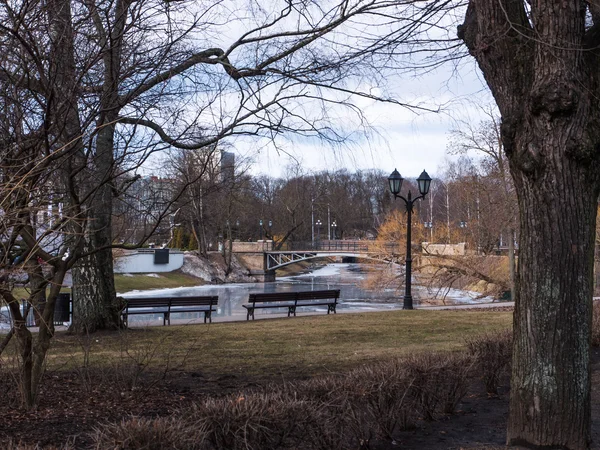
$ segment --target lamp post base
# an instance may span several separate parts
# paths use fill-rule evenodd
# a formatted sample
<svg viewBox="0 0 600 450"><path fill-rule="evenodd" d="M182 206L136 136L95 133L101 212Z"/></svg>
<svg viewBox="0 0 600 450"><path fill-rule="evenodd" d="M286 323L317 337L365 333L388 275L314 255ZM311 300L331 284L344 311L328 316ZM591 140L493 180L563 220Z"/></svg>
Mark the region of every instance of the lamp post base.
<svg viewBox="0 0 600 450"><path fill-rule="evenodd" d="M411 295L405 295L404 298L403 310L413 310L413 299Z"/></svg>

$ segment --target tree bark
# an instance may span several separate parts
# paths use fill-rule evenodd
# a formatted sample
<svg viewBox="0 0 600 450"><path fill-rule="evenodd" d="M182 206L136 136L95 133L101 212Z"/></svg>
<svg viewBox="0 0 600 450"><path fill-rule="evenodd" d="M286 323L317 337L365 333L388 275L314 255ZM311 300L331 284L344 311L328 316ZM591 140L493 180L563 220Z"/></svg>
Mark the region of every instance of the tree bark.
<svg viewBox="0 0 600 450"><path fill-rule="evenodd" d="M73 288L73 321L70 331L81 334L91 333L98 330L117 329L121 327L120 306L117 301L114 280L112 251L110 247L112 243L112 191L109 182L112 178L114 167L113 147L114 141L114 125L109 123L101 128L96 142L95 169L94 183L99 183L91 207L88 211L88 231L85 237L84 253L88 251L93 253L79 260L72 270Z"/></svg>
<svg viewBox="0 0 600 450"><path fill-rule="evenodd" d="M117 301L114 280L112 252L112 228L113 194L112 185L115 177L114 136L121 105L119 97L119 85L121 72L124 32L131 0L116 0L114 8L114 21L110 25L110 29L103 28L102 32L109 36L109 45L102 54L104 66L102 93L100 100L100 114L97 124L98 131L93 159L93 188L95 193L88 211L88 232L85 238L85 247L94 253L78 262L77 266L73 268L73 282L74 310L71 331L79 333L88 333L104 329L116 329L121 327L120 306Z"/></svg>
<svg viewBox="0 0 600 450"><path fill-rule="evenodd" d="M594 237L599 187L598 166L600 151L598 89L596 75L598 71L597 57L593 52L583 51L587 37L585 29L585 2L560 3L544 0L532 4L529 16L522 0L470 0L464 24L459 29L459 34L478 63L493 94L502 116L502 138L517 192L520 216L520 240L515 299L513 361L507 444L535 448L588 449L591 437L590 329L591 325Z"/></svg>
<svg viewBox="0 0 600 450"><path fill-rule="evenodd" d="M541 445L573 449L588 448L590 441L590 344L594 247L593 232L595 228L597 196L573 195L589 189L589 176L565 159L558 159L554 174L547 174L544 181L532 183L522 178L518 188L521 220L521 236L514 321L514 339L508 443L514 445Z"/></svg>
<svg viewBox="0 0 600 450"><path fill-rule="evenodd" d="M92 333L98 330L117 329L121 326L119 313L120 309L116 296L114 281L112 256L110 252L101 251L81 259L72 270L73 285L72 289L73 303L73 321L70 331L80 334Z"/></svg>

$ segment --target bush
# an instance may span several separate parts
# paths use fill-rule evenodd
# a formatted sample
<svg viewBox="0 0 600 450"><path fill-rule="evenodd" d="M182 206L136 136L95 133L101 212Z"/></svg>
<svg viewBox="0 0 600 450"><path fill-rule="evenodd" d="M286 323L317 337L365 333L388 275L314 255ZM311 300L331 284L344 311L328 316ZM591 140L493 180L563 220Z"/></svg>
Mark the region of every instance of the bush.
<svg viewBox="0 0 600 450"><path fill-rule="evenodd" d="M294 383L287 383L283 388L291 398L301 399L308 402L312 405L311 412L312 418L311 427L306 429L306 441L308 448L319 450L339 450L347 448L349 426L348 424L349 402L347 376L321 376L305 381Z"/></svg>
<svg viewBox="0 0 600 450"><path fill-rule="evenodd" d="M411 381L410 392L414 399L416 408L420 415L426 420L434 420L439 413L451 414L467 392L467 381L473 362L471 357L462 353L447 354L439 353L426 353L405 358L401 362L405 367Z"/></svg>
<svg viewBox="0 0 600 450"><path fill-rule="evenodd" d="M486 390L489 394L497 395L500 382L503 375L507 373L510 367L512 351L512 334L511 330L504 330L497 332L487 333L470 338L466 340L467 351L475 360L476 366L485 384Z"/></svg>
<svg viewBox="0 0 600 450"><path fill-rule="evenodd" d="M0 443L0 450L63 450L74 450L75 448L71 443L67 443L60 446L44 446L36 444L26 444L19 442L14 441L13 439L10 439L6 442Z"/></svg>
<svg viewBox="0 0 600 450"><path fill-rule="evenodd" d="M333 450L356 448L369 449L373 438L390 440L398 430L413 427L419 415L430 421L441 413L452 413L466 392L466 383L472 360L467 354L440 354L434 353L409 357L363 367L352 371L344 376L331 376L319 377L306 381L269 386L263 390L219 398L209 398L179 413L179 420L158 419L154 420L134 419L115 425L108 425L97 431L95 439L98 448L128 449L132 448L157 449L196 448L202 450L253 450L298 449Z"/></svg>
<svg viewBox="0 0 600 450"><path fill-rule="evenodd" d="M105 425L97 429L92 437L94 441L96 449L106 450L110 449L117 450L192 450L202 448L205 434L201 428L191 427L182 420L166 418L148 419L133 417L118 423Z"/></svg>
<svg viewBox="0 0 600 450"><path fill-rule="evenodd" d="M364 367L351 372L345 381L350 388L349 392L350 406L355 423L355 428L361 426L367 429L359 440L366 441L370 439L371 430L375 432L378 437L391 440L395 430L414 427L416 419L415 400L411 393L411 389L414 381L404 366L403 359Z"/></svg>
<svg viewBox="0 0 600 450"><path fill-rule="evenodd" d="M314 405L307 401L295 399L280 390L267 393L252 393L245 395L232 396L220 399L209 399L196 405L188 412L189 418L197 427L206 431L206 439L205 444L202 448L210 449L247 450L265 450L289 448L295 448L306 439L306 434L310 432L314 420L315 410Z"/></svg>

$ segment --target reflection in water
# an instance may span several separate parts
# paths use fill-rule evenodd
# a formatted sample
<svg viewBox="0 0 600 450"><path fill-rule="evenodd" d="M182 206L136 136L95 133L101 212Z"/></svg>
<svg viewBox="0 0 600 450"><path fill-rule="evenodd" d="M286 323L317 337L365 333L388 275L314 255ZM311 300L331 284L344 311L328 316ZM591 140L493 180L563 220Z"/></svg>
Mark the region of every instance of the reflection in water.
<svg viewBox="0 0 600 450"><path fill-rule="evenodd" d="M241 306L247 302L249 293L290 292L311 290L340 289L340 303L337 310L354 310L358 311L398 309L402 308L403 291L387 290L382 292L368 289L359 286L361 280L366 277L366 268L373 269L373 265L335 263L327 265L310 273L294 276L280 278L274 283L251 283L214 285L146 291L134 291L123 295L124 297L165 296L198 296L219 295L218 311L212 317L233 317L237 319L245 319L246 310ZM455 290L449 293L447 297L447 303L472 303L476 301L468 292ZM416 307L419 303L418 298L431 298L426 288L414 285L413 292ZM287 309L273 309L257 311L256 314L287 313ZM173 318L194 318L194 313L185 316L173 314ZM326 312L327 307L315 307L311 310ZM310 309L303 308L298 310L299 314ZM144 318L140 314L131 318ZM487 301L481 299L476 302Z"/></svg>

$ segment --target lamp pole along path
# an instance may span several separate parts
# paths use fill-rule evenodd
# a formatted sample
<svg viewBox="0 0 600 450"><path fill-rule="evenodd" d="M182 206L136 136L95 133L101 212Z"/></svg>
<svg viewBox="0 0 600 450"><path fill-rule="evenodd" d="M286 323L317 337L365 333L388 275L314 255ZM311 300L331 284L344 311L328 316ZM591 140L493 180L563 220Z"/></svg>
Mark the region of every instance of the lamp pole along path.
<svg viewBox="0 0 600 450"><path fill-rule="evenodd" d="M405 199L400 193L403 180L399 172L395 169L388 178L390 190L394 197L402 199L405 204L407 212L407 245L405 265L406 271L405 292L403 309L408 310L414 309L411 291L412 262L411 241L411 227L413 206L416 201L425 197L429 191L431 180L425 169L421 174L417 180L420 195L413 199L410 189Z"/></svg>

